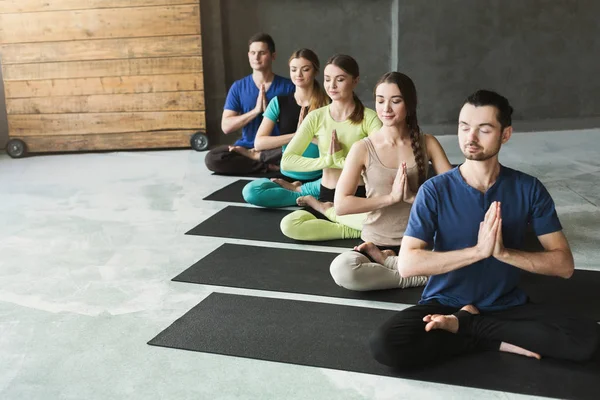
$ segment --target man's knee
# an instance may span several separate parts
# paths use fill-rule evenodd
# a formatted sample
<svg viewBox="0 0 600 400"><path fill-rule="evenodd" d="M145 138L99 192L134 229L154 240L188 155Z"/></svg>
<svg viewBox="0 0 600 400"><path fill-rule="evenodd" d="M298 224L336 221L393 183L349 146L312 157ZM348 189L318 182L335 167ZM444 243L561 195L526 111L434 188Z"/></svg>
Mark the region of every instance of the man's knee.
<svg viewBox="0 0 600 400"><path fill-rule="evenodd" d="M336 284L349 290L354 290L359 291L363 290L360 279L360 265L364 262L368 262L368 259L360 253L353 251L345 252L337 256L332 262L330 266L330 273Z"/></svg>
<svg viewBox="0 0 600 400"><path fill-rule="evenodd" d="M418 356L411 351L411 343L399 341L397 336L397 332L393 332L384 325L375 331L370 337L369 342L371 353L374 359L381 364L397 369L407 369L417 365Z"/></svg>
<svg viewBox="0 0 600 400"><path fill-rule="evenodd" d="M223 171L224 164L228 161L224 158L225 146L219 146L207 152L205 156L205 164L207 168L211 171L219 173Z"/></svg>

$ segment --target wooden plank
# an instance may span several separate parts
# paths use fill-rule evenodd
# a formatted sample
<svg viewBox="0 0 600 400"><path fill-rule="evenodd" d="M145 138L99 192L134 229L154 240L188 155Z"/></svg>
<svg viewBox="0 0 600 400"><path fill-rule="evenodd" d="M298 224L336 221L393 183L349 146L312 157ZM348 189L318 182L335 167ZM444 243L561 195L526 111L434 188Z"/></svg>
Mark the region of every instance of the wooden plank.
<svg viewBox="0 0 600 400"><path fill-rule="evenodd" d="M105 0L0 0L0 14L9 13L40 12L48 11L69 10L92 9L106 8L129 7L192 4L198 4L198 0Z"/></svg>
<svg viewBox="0 0 600 400"><path fill-rule="evenodd" d="M9 136L14 137L57 135L75 135L117 133L140 132L170 130L197 130L205 128L205 115L203 111L197 111L185 112L180 111L176 112L152 112L130 113L100 113L66 114L12 115L8 115Z"/></svg>
<svg viewBox="0 0 600 400"><path fill-rule="evenodd" d="M188 36L174 36L139 38L89 40L74 41L0 45L0 53L3 65L29 63L77 61L123 59L159 57L196 56L202 55L201 46L201 38L198 34Z"/></svg>
<svg viewBox="0 0 600 400"><path fill-rule="evenodd" d="M107 94L121 94L144 93L204 90L203 73L196 74L176 74L141 76L106 77L90 78L14 81L5 82L6 99L15 98L46 97L53 96L69 96Z"/></svg>
<svg viewBox="0 0 600 400"><path fill-rule="evenodd" d="M12 99L6 99L7 113L11 115L28 114L48 114L81 113L130 112L165 111L197 111L204 110L204 91L191 91L189 92L174 92L105 95L48 97Z"/></svg>
<svg viewBox="0 0 600 400"><path fill-rule="evenodd" d="M20 43L64 41L112 38L182 35L200 35L200 17L198 4L177 6L145 7L122 9L117 8L74 11L63 11L15 14L0 14L0 44Z"/></svg>
<svg viewBox="0 0 600 400"><path fill-rule="evenodd" d="M190 138L197 131L193 130L185 130L181 131L169 131L141 132L121 134L77 135L47 136L38 136L20 137L26 144L28 151L33 153L46 152L109 150L146 149L169 148L186 148L190 147Z"/></svg>
<svg viewBox="0 0 600 400"><path fill-rule="evenodd" d="M150 75L173 74L199 72L203 71L202 57L193 56L187 57L147 58L142 59L120 60L81 61L25 64L2 65L4 81L23 80L57 79L74 78L116 76Z"/></svg>

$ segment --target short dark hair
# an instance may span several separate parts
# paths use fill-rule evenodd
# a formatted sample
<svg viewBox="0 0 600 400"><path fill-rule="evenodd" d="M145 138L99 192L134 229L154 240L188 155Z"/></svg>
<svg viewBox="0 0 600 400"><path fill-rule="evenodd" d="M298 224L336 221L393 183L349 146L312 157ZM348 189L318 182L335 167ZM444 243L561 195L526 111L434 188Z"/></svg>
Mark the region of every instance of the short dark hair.
<svg viewBox="0 0 600 400"><path fill-rule="evenodd" d="M484 106L494 106L497 110L497 119L501 126L502 131L503 129L512 125L512 117L513 109L508 100L508 99L493 91L487 90L478 90L466 98L464 105L465 104L470 104L477 107Z"/></svg>
<svg viewBox="0 0 600 400"><path fill-rule="evenodd" d="M269 49L270 53L274 53L275 51L275 44L273 38L268 34L264 33L260 32L262 33L257 33L255 34L251 37L250 38L248 42L248 46L255 42L262 42L266 43Z"/></svg>

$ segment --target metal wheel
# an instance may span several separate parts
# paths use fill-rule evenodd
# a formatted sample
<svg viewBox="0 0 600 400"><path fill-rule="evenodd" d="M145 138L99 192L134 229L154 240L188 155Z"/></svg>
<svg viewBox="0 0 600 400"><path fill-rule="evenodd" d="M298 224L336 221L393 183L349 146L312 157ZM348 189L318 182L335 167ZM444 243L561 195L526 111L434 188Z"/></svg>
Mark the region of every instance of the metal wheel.
<svg viewBox="0 0 600 400"><path fill-rule="evenodd" d="M209 143L208 138L205 134L201 132L197 132L191 137L190 141L191 147L197 151L204 151L208 149Z"/></svg>
<svg viewBox="0 0 600 400"><path fill-rule="evenodd" d="M11 158L19 158L25 155L27 150L26 145L22 140L18 139L12 139L8 141L7 146L7 152Z"/></svg>

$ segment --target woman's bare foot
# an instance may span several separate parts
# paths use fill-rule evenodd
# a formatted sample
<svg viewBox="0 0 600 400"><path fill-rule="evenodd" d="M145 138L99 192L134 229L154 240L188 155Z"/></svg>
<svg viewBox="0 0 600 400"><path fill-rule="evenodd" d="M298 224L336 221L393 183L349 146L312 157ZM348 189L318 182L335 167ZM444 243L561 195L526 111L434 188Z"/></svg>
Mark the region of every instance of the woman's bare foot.
<svg viewBox="0 0 600 400"><path fill-rule="evenodd" d="M320 213L325 215L326 211L334 206L332 202L321 202L312 196L308 195L300 197L296 200L297 205L302 206L309 206Z"/></svg>
<svg viewBox="0 0 600 400"><path fill-rule="evenodd" d="M296 181L291 183L286 181L286 180L279 178L272 178L271 181L277 184L283 188L293 192L300 192L301 190L302 183L300 181Z"/></svg>
<svg viewBox="0 0 600 400"><path fill-rule="evenodd" d="M452 333L457 333L459 326L459 320L455 315L451 314L447 315L436 314L430 315L426 315L422 320L427 323L424 330L429 331L436 329L440 329L448 331ZM460 310L469 312L471 314L479 314L479 310L475 306L471 305L467 305L463 307Z"/></svg>
<svg viewBox="0 0 600 400"><path fill-rule="evenodd" d="M502 342L499 349L501 352L505 352L510 353L521 355L528 357L539 359L541 359L541 355L514 345L508 343Z"/></svg>
<svg viewBox="0 0 600 400"><path fill-rule="evenodd" d="M397 256L397 255L393 250L387 249L381 251L385 258L392 256Z"/></svg>
<svg viewBox="0 0 600 400"><path fill-rule="evenodd" d="M254 148L250 149L245 148L241 146L229 146L229 151L231 152L235 152L253 160L258 161L260 161L260 152L255 150Z"/></svg>
<svg viewBox="0 0 600 400"><path fill-rule="evenodd" d="M381 251L378 247L371 242L366 242L359 245L360 246L355 246L354 249L356 251L366 253L377 263L383 265L386 258L390 255L386 255L386 252L392 251L390 250ZM391 255L394 255L393 251Z"/></svg>

